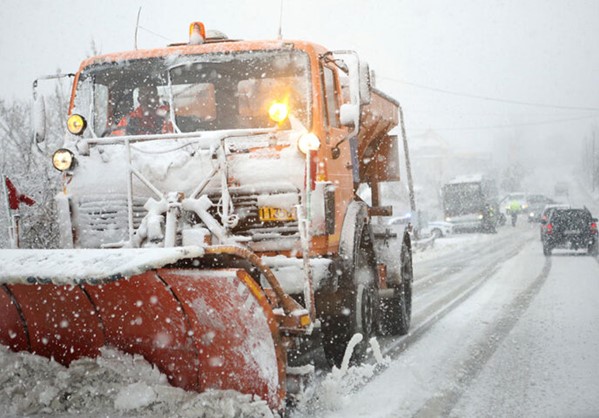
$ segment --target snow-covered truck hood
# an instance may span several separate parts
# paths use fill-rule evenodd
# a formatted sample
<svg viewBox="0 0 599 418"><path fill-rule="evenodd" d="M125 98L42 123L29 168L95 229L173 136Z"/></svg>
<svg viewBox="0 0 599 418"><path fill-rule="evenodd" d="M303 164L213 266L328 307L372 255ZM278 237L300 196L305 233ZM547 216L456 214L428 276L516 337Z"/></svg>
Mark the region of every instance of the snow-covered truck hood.
<svg viewBox="0 0 599 418"><path fill-rule="evenodd" d="M227 164L229 185L233 187L244 187L254 189L286 190L301 188L304 176L304 158L298 151L296 145L298 133L294 131L268 134L230 137L223 140ZM218 163L217 150L220 141L215 132L213 136L193 138L162 139L132 143L130 147L132 168L163 193L174 192L183 192L187 197L202 180L207 178ZM91 194L123 195L127 193L127 150L125 144L115 144L103 145L99 144L90 148L89 155L77 155L78 162L67 188L69 194L75 196ZM134 196L152 196L152 192L134 175L133 188ZM220 175L218 172L207 186L208 191L221 188Z"/></svg>

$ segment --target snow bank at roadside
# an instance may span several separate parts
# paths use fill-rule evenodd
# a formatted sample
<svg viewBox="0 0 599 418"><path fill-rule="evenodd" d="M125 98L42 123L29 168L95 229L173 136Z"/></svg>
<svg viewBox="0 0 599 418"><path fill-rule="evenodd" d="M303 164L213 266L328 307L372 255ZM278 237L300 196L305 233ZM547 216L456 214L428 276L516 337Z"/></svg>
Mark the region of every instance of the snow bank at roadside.
<svg viewBox="0 0 599 418"><path fill-rule="evenodd" d="M86 358L75 361L67 368L46 358L25 353L14 353L0 345L0 403L3 416L24 416L39 415L54 417L84 416L89 417L111 416L122 417L152 416L189 417L274 417L265 401L233 391L208 391L200 394L173 387L168 384L166 377L140 356L133 356L111 349L104 349L101 356L95 359Z"/></svg>

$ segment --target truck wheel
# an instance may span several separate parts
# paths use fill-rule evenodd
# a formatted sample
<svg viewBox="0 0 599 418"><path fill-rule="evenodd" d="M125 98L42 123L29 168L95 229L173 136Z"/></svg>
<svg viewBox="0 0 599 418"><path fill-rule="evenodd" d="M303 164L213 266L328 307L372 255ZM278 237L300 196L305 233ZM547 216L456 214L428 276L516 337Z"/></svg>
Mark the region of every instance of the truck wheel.
<svg viewBox="0 0 599 418"><path fill-rule="evenodd" d="M364 359L367 348L369 344L369 339L374 335L375 319L375 292L373 286L369 284L359 284L356 290L355 299L355 313L352 317L352 329L350 337L359 332L363 337L362 342L355 347L351 360L352 364L360 362Z"/></svg>
<svg viewBox="0 0 599 418"><path fill-rule="evenodd" d="M402 267L401 271L402 279L401 283L395 290L393 297L382 301L381 330L385 335L404 335L408 333L411 321L412 287L413 275L411 251L405 242L402 246L401 259Z"/></svg>
<svg viewBox="0 0 599 418"><path fill-rule="evenodd" d="M551 256L552 249L551 248L548 244L543 244L543 254L546 256Z"/></svg>
<svg viewBox="0 0 599 418"><path fill-rule="evenodd" d="M593 242L595 243L590 244L588 248L588 255L592 256L596 256L599 255L599 245L597 242Z"/></svg>
<svg viewBox="0 0 599 418"><path fill-rule="evenodd" d="M353 353L350 359L350 364L357 364L364 360L370 337L374 334L375 314L375 292L372 286L366 286L360 283L355 290L349 292L346 296L346 302L345 307L340 315L334 317L323 323L322 328L322 341L324 352L328 362L332 366L340 367L348 344L353 335L358 333L362 334L362 341L354 348Z"/></svg>
<svg viewBox="0 0 599 418"><path fill-rule="evenodd" d="M340 302L334 313L322 322L322 342L325 355L330 365L341 366L347 345L354 334L358 333L362 334L362 341L355 347L349 364L357 364L364 358L370 337L373 336L378 317L378 293L375 286L377 277L374 261L373 241L370 230L365 222L355 222L360 219L358 212L353 216L348 216L353 226L351 242L343 256L345 266L343 272L342 283L338 289ZM352 208L360 211L360 207L356 205Z"/></svg>

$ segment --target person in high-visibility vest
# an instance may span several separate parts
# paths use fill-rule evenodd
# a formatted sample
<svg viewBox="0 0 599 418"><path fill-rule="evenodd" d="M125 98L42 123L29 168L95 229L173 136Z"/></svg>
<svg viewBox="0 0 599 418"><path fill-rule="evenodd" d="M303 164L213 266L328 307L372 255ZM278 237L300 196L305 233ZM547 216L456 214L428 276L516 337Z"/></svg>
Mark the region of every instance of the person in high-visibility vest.
<svg viewBox="0 0 599 418"><path fill-rule="evenodd" d="M489 203L484 203L482 211L482 231L489 233L496 233L496 224L497 222L495 218L495 212L493 206Z"/></svg>
<svg viewBox="0 0 599 418"><path fill-rule="evenodd" d="M168 118L169 111L168 106L161 104L159 96L156 87L147 85L139 87L137 100L140 104L131 113L120 120L112 135L145 135L160 134L172 132L172 125Z"/></svg>
<svg viewBox="0 0 599 418"><path fill-rule="evenodd" d="M517 218L518 214L522 211L522 207L521 203L517 200L512 200L509 205L508 210L511 216L511 220L512 226L516 226Z"/></svg>

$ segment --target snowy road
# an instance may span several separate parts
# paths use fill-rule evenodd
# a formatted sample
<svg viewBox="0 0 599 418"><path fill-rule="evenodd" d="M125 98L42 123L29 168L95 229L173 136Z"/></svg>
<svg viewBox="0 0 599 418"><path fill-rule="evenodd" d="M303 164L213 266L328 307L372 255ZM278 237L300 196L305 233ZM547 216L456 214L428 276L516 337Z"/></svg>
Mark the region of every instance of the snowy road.
<svg viewBox="0 0 599 418"><path fill-rule="evenodd" d="M335 417L359 416L378 417L416 416L421 417L452 416L532 416L597 415L599 410L599 330L595 325L599 319L599 262L589 256L558 251L551 258L543 257L537 226L521 224L516 228L503 228L498 235L465 235L440 242L434 251L418 254L415 258L415 278L413 327L409 335L394 342L381 340L384 353L393 359L390 364L356 391L339 395L329 410L314 411L320 416Z"/></svg>

